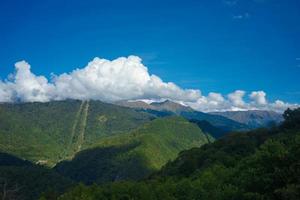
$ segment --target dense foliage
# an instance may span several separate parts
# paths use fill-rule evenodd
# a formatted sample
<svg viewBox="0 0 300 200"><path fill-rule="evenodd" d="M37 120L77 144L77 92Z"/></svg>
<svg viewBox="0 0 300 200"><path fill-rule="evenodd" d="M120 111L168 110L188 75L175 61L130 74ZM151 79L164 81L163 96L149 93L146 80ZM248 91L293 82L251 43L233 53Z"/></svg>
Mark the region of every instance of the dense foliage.
<svg viewBox="0 0 300 200"><path fill-rule="evenodd" d="M9 153L28 160L49 166L53 166L61 160L70 159L81 149L87 148L94 143L104 137L128 132L153 119L152 115L146 113L138 112L132 109L122 107L96 101L84 102L72 100L66 101L55 101L44 103L0 104L0 151Z"/></svg>
<svg viewBox="0 0 300 200"><path fill-rule="evenodd" d="M39 198L51 200L56 199L64 200L123 199L226 199L230 200L257 199L269 200L274 199L300 199L300 109L292 110L288 109L284 114L285 121L279 126L268 129L259 129L246 132L234 132L215 141L207 132L217 136L224 122L219 118L213 118L208 122L201 113L190 115L190 121L178 116L166 115L159 116L155 113L150 113L103 103L98 101L64 101L60 102L15 104L0 104L0 151L6 153L0 153L0 199L35 199ZM232 127L243 130L243 126L233 123ZM212 125L212 121L219 126Z"/></svg>
<svg viewBox="0 0 300 200"><path fill-rule="evenodd" d="M89 184L94 182L99 183L110 181L133 179L140 179L145 177L154 171L159 170L168 161L176 158L179 152L190 148L200 146L208 142L208 136L202 133L201 129L195 125L180 117L167 117L153 120L127 134L122 134L111 137L107 137L94 144L93 148L88 149L78 153L74 159L70 161L65 161L58 164L55 168L58 172L77 181L82 181Z"/></svg>
<svg viewBox="0 0 300 200"><path fill-rule="evenodd" d="M82 181L87 184L124 180L135 180L147 177L153 172L158 170L168 161L174 159L180 151L202 145L213 140L208 134L204 134L198 126L180 117L173 116L161 118L157 118L151 114L97 101L63 101L44 103L4 104L0 105L0 153L0 169L0 191L9 191L0 193L4 195L4 199L35 199L43 192L55 196L76 182Z"/></svg>
<svg viewBox="0 0 300 200"><path fill-rule="evenodd" d="M4 153L0 153L0 199L6 200L7 199L23 199L28 200L36 199L44 192L51 191L51 194L56 195L74 184L74 182L67 178L63 177L54 171L41 166L35 165L28 161L23 160L11 155Z"/></svg>
<svg viewBox="0 0 300 200"><path fill-rule="evenodd" d="M290 199L295 200L300 198L300 131L299 127L300 113L300 109L286 111L284 115L286 121L279 127L268 130L260 130L244 133L234 134L202 147L182 152L176 160L167 164L160 173L156 173L149 179L137 182L116 182L108 184L88 186L79 185L59 197L60 200L85 199L85 200L102 199L187 199L216 199L221 200L226 199L230 200L253 199L276 199L280 200L285 199Z"/></svg>

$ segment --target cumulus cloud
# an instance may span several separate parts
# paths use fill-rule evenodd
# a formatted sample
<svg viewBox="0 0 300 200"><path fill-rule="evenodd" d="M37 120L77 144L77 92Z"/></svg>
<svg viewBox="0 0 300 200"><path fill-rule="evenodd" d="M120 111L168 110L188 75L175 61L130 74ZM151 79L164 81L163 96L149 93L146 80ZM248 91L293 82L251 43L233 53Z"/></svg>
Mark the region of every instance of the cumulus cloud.
<svg viewBox="0 0 300 200"><path fill-rule="evenodd" d="M4 82L0 82L0 101L4 102L17 101L21 101L28 102L36 101L43 102L48 101L51 99L49 95L53 94L54 89L53 85L48 83L48 80L43 76L37 76L30 72L30 65L24 61L20 61L15 64L16 73L8 77L13 80Z"/></svg>
<svg viewBox="0 0 300 200"><path fill-rule="evenodd" d="M95 58L85 67L81 69L77 69L71 72L53 76L50 82L43 76L35 76L30 70L30 65L24 61L17 62L15 65L16 72L12 76L11 81L0 82L0 91L1 97L0 101L14 101L18 100L26 102L38 101L61 100L69 98L74 99L94 99L106 101L115 101L127 99L148 98L169 98L178 101L196 101L201 95L200 90L183 89L171 82L163 82L158 76L149 74L148 69L142 63L140 58L136 56L130 56L127 58L121 57L111 61L105 59Z"/></svg>
<svg viewBox="0 0 300 200"><path fill-rule="evenodd" d="M95 58L83 69L77 69L68 74L64 74L54 77L53 82L57 91L55 95L58 99L72 98L77 99L98 99L106 101L115 101L127 99L146 98L168 98L180 101L196 101L201 95L199 90L185 90L180 88L172 82L163 82L157 75L150 75L147 68L142 63L140 58L136 56L130 56L127 58L123 57L110 61L105 59Z"/></svg>
<svg viewBox="0 0 300 200"><path fill-rule="evenodd" d="M267 103L266 97L266 93L263 91L254 91L249 95L250 99L254 100L251 102L258 105L266 105Z"/></svg>
<svg viewBox="0 0 300 200"><path fill-rule="evenodd" d="M76 69L71 72L58 75L53 75L50 81L43 76L38 76L32 73L30 66L27 62L23 61L15 63L15 73L9 76L7 80L0 80L0 102L44 102L53 100L76 99L84 100L89 99L100 100L108 102L123 100L148 99L152 101L155 100L169 99L190 106L195 109L206 112L213 111L260 109L268 109L281 112L288 107L294 107L299 105L285 103L279 100L269 104L266 98L266 93L262 91L254 91L249 96L252 102L248 103L244 101L246 92L242 90L237 90L227 95L226 99L222 94L212 92L205 96L202 95L200 90L190 89L184 89L171 82L165 82L159 77L148 72L148 68L142 64L142 60L136 56L131 56L127 57L121 57L111 61L96 57L84 67L80 69Z"/></svg>
<svg viewBox="0 0 300 200"><path fill-rule="evenodd" d="M244 103L243 97L244 97L246 92L241 90L236 90L235 92L228 94L228 98L232 104L232 105L236 107L241 108L245 106L245 101Z"/></svg>

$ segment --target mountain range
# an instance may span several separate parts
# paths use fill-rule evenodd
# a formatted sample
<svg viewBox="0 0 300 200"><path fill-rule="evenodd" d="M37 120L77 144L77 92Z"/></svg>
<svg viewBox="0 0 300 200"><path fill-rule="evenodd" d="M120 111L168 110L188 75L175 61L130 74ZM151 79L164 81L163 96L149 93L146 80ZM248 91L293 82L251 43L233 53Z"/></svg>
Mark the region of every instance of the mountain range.
<svg viewBox="0 0 300 200"><path fill-rule="evenodd" d="M218 115L231 119L240 123L245 124L251 128L256 128L270 126L275 125L283 121L283 116L280 114L273 111L257 110L251 110L247 111L237 111L217 112L213 112L212 114Z"/></svg>
<svg viewBox="0 0 300 200"><path fill-rule="evenodd" d="M155 102L149 103L149 104L143 101L141 101L137 100L139 101L122 101L116 102L116 104L121 106L133 108L149 110L163 111L167 111L180 114L182 112L186 112L193 111L193 109L187 106L178 103L172 102L174 101L167 100L160 102Z"/></svg>
<svg viewBox="0 0 300 200"><path fill-rule="evenodd" d="M104 199L108 200L117 199L138 199L149 200L172 199L197 199L208 200L215 199L224 200L233 199L252 200L266 199L271 200L282 199L291 200L300 198L300 175L299 171L300 139L300 108L293 110L287 109L284 114L284 121L279 125L266 129L261 128L249 131L230 133L215 141L201 146L182 151L175 160L169 162L150 176L138 181L115 181L104 184L88 186L88 185L78 184L67 190L62 194L57 194L58 199L63 200L89 199L91 200ZM50 199L56 194L52 192L43 195L43 199Z"/></svg>
<svg viewBox="0 0 300 200"><path fill-rule="evenodd" d="M162 116L169 115L179 115L191 120L205 121L209 123L213 126L225 132L240 130L245 130L262 127L265 127L278 124L283 121L282 115L273 111L259 110L237 111L212 112L208 113L200 112L195 110L188 106L168 100L161 102L157 102L147 103L143 101L122 101L115 103L118 105L131 108L143 110L148 112L154 114Z"/></svg>
<svg viewBox="0 0 300 200"><path fill-rule="evenodd" d="M170 101L147 103L139 101L133 102L118 102L114 104L105 103L100 101L87 101L68 100L64 101L54 101L43 103L4 103L0 105L0 177L9 182L16 182L25 188L20 189L22 194L32 191L27 199L35 198L48 188L57 192L78 182L82 182L86 184L114 182L123 180L140 180L158 171L169 162L175 159L180 152L205 145L213 142L218 138L226 137L229 132L248 130L254 127L267 126L270 121L280 122L282 118L277 118L275 113L247 111L234 116L234 113L203 113L186 106ZM32 180L40 176L46 177L37 182ZM254 120L258 125L253 125ZM56 179L59 184L54 184ZM8 186L14 188L14 184Z"/></svg>

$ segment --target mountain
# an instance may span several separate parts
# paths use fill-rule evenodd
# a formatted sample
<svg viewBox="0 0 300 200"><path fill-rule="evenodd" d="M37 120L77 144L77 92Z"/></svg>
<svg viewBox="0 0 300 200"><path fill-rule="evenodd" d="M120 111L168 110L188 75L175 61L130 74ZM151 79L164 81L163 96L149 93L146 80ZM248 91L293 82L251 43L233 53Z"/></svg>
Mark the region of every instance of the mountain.
<svg viewBox="0 0 300 200"><path fill-rule="evenodd" d="M284 115L285 121L279 126L268 129L260 129L244 132L229 134L214 142L210 143L181 152L175 160L167 163L159 172L155 173L150 177L141 181L132 181L114 182L109 184L88 186L78 185L65 193L58 198L61 200L74 200L83 197L90 200L103 199L147 199L151 200L168 199L197 199L206 200L217 199L221 200L236 199L250 200L266 199L270 200L277 199L295 200L300 198L300 173L299 168L300 162L299 158L300 152L300 108L293 110L287 110Z"/></svg>
<svg viewBox="0 0 300 200"><path fill-rule="evenodd" d="M254 110L250 110L248 111L236 111L218 112L211 113L213 114L222 116L233 120L246 125L252 128L265 127L267 127L273 124L277 124L283 121L283 118L281 114L272 111Z"/></svg>
<svg viewBox="0 0 300 200"><path fill-rule="evenodd" d="M46 165L56 173L73 180L88 183L96 182L100 183L111 181L143 178L156 171L170 160L175 159L179 152L196 146L200 146L214 139L208 134L204 134L198 126L179 116L160 117L143 111L123 107L98 101L82 101L68 100L66 101L56 101L44 103L28 103L12 104L6 103L0 105L0 152L17 157L27 162L31 169L36 167L39 169ZM2 162L17 162L8 157L3 157ZM14 176L13 169L10 175Z"/></svg>
<svg viewBox="0 0 300 200"><path fill-rule="evenodd" d="M214 127L214 130L219 130L221 132L213 134L218 137L232 131L245 130L250 129L247 125L228 118L223 116L211 113L205 113L196 111L191 108L169 100L167 100L163 102L155 102L148 104L142 101L127 101L117 102L118 105L126 107L134 108L137 110L141 110L145 112L149 113L158 117L166 116L177 115L181 116L189 120L202 121L207 121L210 125ZM198 124L200 127L205 129L208 124L199 123ZM200 126L203 124L203 127Z"/></svg>
<svg viewBox="0 0 300 200"><path fill-rule="evenodd" d="M174 113L179 114L182 112L186 112L193 111L193 109L187 106L182 105L169 100L165 100L167 101L159 102L153 102L149 104L143 101L122 101L116 102L116 104L121 106L133 108L149 110L161 111L170 112Z"/></svg>
<svg viewBox="0 0 300 200"><path fill-rule="evenodd" d="M169 161L175 159L180 151L200 146L214 140L210 135L204 134L198 126L179 116L160 117L143 111L119 106L98 101L83 101L67 100L42 103L23 103L15 104L5 103L0 105L0 181L5 180L5 184L0 186L6 187L10 190L18 190L19 199L35 199L44 192L54 195L67 188L75 182L79 181L89 184L94 182L99 183L110 181L139 179L147 177ZM2 192L6 188L0 188ZM23 189L14 188L19 186Z"/></svg>
<svg viewBox="0 0 300 200"><path fill-rule="evenodd" d="M154 111L155 107L143 101L129 101L123 100L125 101L121 101L115 102L116 105L120 105L120 106L132 108L145 109L153 109Z"/></svg>
<svg viewBox="0 0 300 200"><path fill-rule="evenodd" d="M187 119L192 120L203 121L203 120L208 122L213 126L221 130L224 134L227 133L234 131L239 131L248 130L249 128L247 125L243 124L228 118L218 115L200 112L199 111L195 111L191 112L183 112L179 114ZM222 136L222 134L219 135Z"/></svg>
<svg viewBox="0 0 300 200"><path fill-rule="evenodd" d="M214 140L208 135L204 134L198 126L189 122L183 118L179 117L169 117L156 119L143 125L137 129L132 131L127 134L122 134L111 137L104 138L97 143L91 148L78 153L72 160L59 163L55 166L56 171L65 176L88 184L95 183L101 183L109 181L140 179L148 176L153 172L158 170L169 161L175 158L180 151L194 147L198 147Z"/></svg>
<svg viewBox="0 0 300 200"><path fill-rule="evenodd" d="M81 150L88 148L102 138L129 132L143 124L154 119L153 115L127 108L105 103L98 101L81 101L70 100L66 101L55 101L44 103L28 103L12 104L6 103L0 105L0 151L4 152L38 163L49 166L53 166L62 160L73 158L75 154Z"/></svg>
<svg viewBox="0 0 300 200"><path fill-rule="evenodd" d="M193 111L193 109L187 106L177 103L174 102L169 100L165 100L167 101L159 102L154 102L150 104L151 106L155 108L155 110L162 111L168 111L179 114L182 112L189 112Z"/></svg>

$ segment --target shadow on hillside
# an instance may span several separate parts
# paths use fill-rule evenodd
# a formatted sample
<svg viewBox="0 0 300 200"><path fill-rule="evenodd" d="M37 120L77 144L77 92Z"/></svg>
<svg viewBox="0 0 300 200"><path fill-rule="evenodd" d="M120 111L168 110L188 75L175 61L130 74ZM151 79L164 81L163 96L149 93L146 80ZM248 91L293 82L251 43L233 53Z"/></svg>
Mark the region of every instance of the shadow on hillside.
<svg viewBox="0 0 300 200"><path fill-rule="evenodd" d="M28 161L22 159L10 154L2 152L0 152L0 166L28 166L32 165L32 163Z"/></svg>
<svg viewBox="0 0 300 200"><path fill-rule="evenodd" d="M17 157L8 153L0 152L0 199L21 199L25 200L38 199L40 195L44 192L49 191L55 191L58 193L62 192L73 185L72 181L68 179L63 177L54 171L50 169L30 162ZM2 197L5 191L6 198Z"/></svg>
<svg viewBox="0 0 300 200"><path fill-rule="evenodd" d="M135 143L118 147L114 147L96 148L84 150L78 153L73 160L69 161L63 161L57 164L55 170L59 173L76 181L84 182L85 184L100 183L122 180L137 180L145 177L149 175L152 171L147 167L146 160L141 156L131 151L141 144Z"/></svg>

